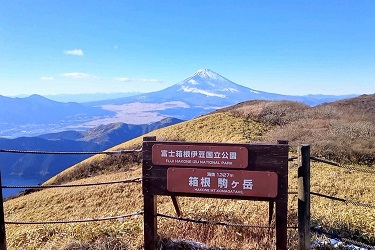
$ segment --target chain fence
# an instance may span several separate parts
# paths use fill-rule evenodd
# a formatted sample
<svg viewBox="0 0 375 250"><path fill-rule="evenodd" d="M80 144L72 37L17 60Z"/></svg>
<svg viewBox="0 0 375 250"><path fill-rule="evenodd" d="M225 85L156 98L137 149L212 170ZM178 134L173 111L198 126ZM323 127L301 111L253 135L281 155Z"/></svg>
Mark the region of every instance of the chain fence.
<svg viewBox="0 0 375 250"><path fill-rule="evenodd" d="M130 179L115 181L103 182L91 183L73 184L69 184L49 185L3 185L2 188L18 188L35 189L39 189L58 188L77 187L95 186L102 185L118 184L123 183L121 184L128 183L134 183L132 182L138 183L142 181L142 180L143 179L141 177Z"/></svg>
<svg viewBox="0 0 375 250"><path fill-rule="evenodd" d="M369 245L362 242L347 238L331 232L329 232L321 227L319 226L313 226L312 228L311 226L311 231L312 231L318 234L327 236L333 239L337 239L343 241L341 242L353 244L357 246L364 247L371 250L375 249L375 246ZM358 248L354 248L353 246L353 249L360 249Z"/></svg>
<svg viewBox="0 0 375 250"><path fill-rule="evenodd" d="M143 214L143 210L142 210L128 214L107 217L95 218L83 219L67 220L45 221L6 221L3 223L10 225L32 225L55 224L84 223L91 222L95 222L111 220L118 220L126 218ZM63 151L46 151L24 150L20 150L0 149L0 153L30 154L39 154L70 155L84 155L82 154L95 155L101 154L108 155L114 155L132 153L137 153L142 152L142 148L138 149L123 150L109 151L77 151L73 152ZM91 186L110 185L116 184L139 183L143 180L140 177L130 179L114 181L102 182L91 183L69 184L47 185L2 185L1 188L8 188L39 189L60 188L83 187Z"/></svg>
<svg viewBox="0 0 375 250"><path fill-rule="evenodd" d="M138 149L123 150L109 151L44 151L24 150L16 150L4 149L0 149L0 154L1 152L5 153L9 153L28 154L45 154L64 155L68 154L71 155L80 155L85 154L96 155L100 154L109 155L114 155L118 154L131 153L142 152L142 148Z"/></svg>
<svg viewBox="0 0 375 250"><path fill-rule="evenodd" d="M375 205L371 204L364 203L357 201L350 200L336 197L324 194L322 194L315 192L310 192L310 194L321 197L336 201L345 202L343 203L359 206L370 208L375 208Z"/></svg>
<svg viewBox="0 0 375 250"><path fill-rule="evenodd" d="M329 165L338 167L354 171L362 172L371 174L375 174L375 170L371 169L361 168L348 165L345 165L332 161L320 158L311 156L310 159L315 161L325 163Z"/></svg>
<svg viewBox="0 0 375 250"><path fill-rule="evenodd" d="M143 214L143 210L139 210L141 211L134 212L129 214L114 216L99 218L82 219L76 220L66 220L46 221L30 221L26 222L14 221L5 221L5 224L14 225L34 225L61 224L80 223L95 222L111 220L120 220L126 218Z"/></svg>
<svg viewBox="0 0 375 250"><path fill-rule="evenodd" d="M111 220L121 220L125 218L136 216L144 214L143 209L132 213L122 215L98 218L81 219L71 220L41 221L30 221L26 222L16 221L5 221L5 224L12 225L31 225L54 224L82 223L106 221ZM132 183L142 183L142 177L137 177L137 178L115 181L91 183L73 184L45 185L3 185L2 188L21 188L36 189L59 188L80 187L106 185ZM250 228L257 228L274 229L276 226L266 225L257 225L234 223L223 221L211 221L178 216L173 216L161 213L157 213L157 216L168 219L210 225L226 226ZM138 149L109 151L96 152L98 151L73 152L59 151L37 151L0 149L0 152L9 153L36 154L78 154L99 155L97 154L111 155L133 153L137 153L142 152L142 148ZM375 170L343 165L339 163L316 157L310 157L311 160L354 171L374 174ZM375 205L328 195L315 192L310 192L311 195L346 203L369 208L375 208ZM330 237L338 238L345 242L346 242L370 248L370 249L375 247L350 239L344 238L329 232L325 231L320 227L311 227L311 230L319 234L324 234ZM293 195L299 194L297 190L292 190L287 193ZM298 157L290 157L287 161L295 161ZM288 229L298 229L298 226L288 226Z"/></svg>
<svg viewBox="0 0 375 250"><path fill-rule="evenodd" d="M272 226L262 225L257 225L243 224L226 222L218 221L210 221L202 219L197 219L184 217L180 217L168 215L160 213L157 213L158 216L165 218L177 220L181 221L197 223L202 224L212 225L229 226L237 227L256 228L264 228L273 229L276 227Z"/></svg>
<svg viewBox="0 0 375 250"><path fill-rule="evenodd" d="M339 240L344 243L354 244L357 247L352 249L375 249L375 247L362 242L344 237L326 230L324 230L322 226L311 226L311 231L316 233L319 235L324 235L330 238ZM344 169L363 173L368 174L375 174L375 170L370 168L364 168L346 165L336 162L330 160L324 159L318 157L310 156L310 160L317 162L323 163L334 167L338 167ZM311 191L310 192L311 195L327 199L338 202L343 202L341 203L349 204L360 207L365 207L371 209L375 209L375 204L371 204L360 201L343 198Z"/></svg>

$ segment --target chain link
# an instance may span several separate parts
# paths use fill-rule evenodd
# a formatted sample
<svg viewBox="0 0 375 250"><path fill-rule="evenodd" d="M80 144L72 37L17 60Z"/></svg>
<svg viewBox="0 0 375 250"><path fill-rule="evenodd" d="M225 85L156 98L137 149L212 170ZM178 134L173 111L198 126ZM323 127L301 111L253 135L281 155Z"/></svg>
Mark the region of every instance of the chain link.
<svg viewBox="0 0 375 250"><path fill-rule="evenodd" d="M16 150L0 149L0 154L1 152L6 153L10 153L29 154L68 154L72 155L81 154L99 154L114 155L118 154L131 153L142 152L142 148L140 149L123 150L111 151L77 151L73 152L61 151L44 151L24 150Z"/></svg>
<svg viewBox="0 0 375 250"><path fill-rule="evenodd" d="M357 201L349 200L332 196L318 193L316 192L310 192L310 194L321 197L333 200L351 204L355 205L360 206L371 208L375 208L375 205L371 204L368 204Z"/></svg>
<svg viewBox="0 0 375 250"><path fill-rule="evenodd" d="M99 218L95 218L78 220L55 221L30 221L26 222L10 221L6 221L5 224L20 225L31 225L50 224L62 224L75 223L94 222L110 220L119 220L125 218L143 214L143 210L135 212L129 214L116 216Z"/></svg>
<svg viewBox="0 0 375 250"><path fill-rule="evenodd" d="M183 217L178 217L164 214L160 213L157 213L158 216L170 219L173 219L181 221L191 222L204 224L213 225L231 226L236 227L242 227L261 228L267 228L272 229L275 227L271 226L261 225L257 225L241 224L237 223L223 222L209 221L201 219L195 219Z"/></svg>
<svg viewBox="0 0 375 250"><path fill-rule="evenodd" d="M370 169L360 168L352 166L343 165L339 163L324 159L312 156L310 159L315 161L325 163L334 166L350 170L355 171L362 172L366 173L375 174L375 170Z"/></svg>
<svg viewBox="0 0 375 250"><path fill-rule="evenodd" d="M142 181L142 178L140 177L137 178L124 180L107 182L89 183L75 184L71 184L51 185L32 185L28 186L16 185L5 185L1 187L4 188L16 188L35 189L41 189L54 188L58 188L65 187L63 188L70 187L78 187L91 186L106 185L124 183L131 183L136 182L138 183Z"/></svg>

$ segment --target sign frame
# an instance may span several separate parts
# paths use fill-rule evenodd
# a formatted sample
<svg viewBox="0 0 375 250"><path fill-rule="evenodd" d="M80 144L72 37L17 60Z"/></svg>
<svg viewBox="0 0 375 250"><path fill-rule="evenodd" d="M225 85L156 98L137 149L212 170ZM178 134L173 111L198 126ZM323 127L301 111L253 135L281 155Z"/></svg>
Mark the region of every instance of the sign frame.
<svg viewBox="0 0 375 250"><path fill-rule="evenodd" d="M155 250L158 237L157 234L157 210L156 195L162 195L171 196L174 203L177 203L176 196L197 197L231 199L235 199L261 201L268 201L270 205L270 212L273 211L273 204L276 203L276 250L287 250L287 211L288 189L288 156L289 146L287 141L281 140L276 144L256 144L222 143L187 142L171 141L157 141L155 136L143 137L143 143L142 186L144 198L144 238L145 250ZM271 172L277 175L277 195L274 197L261 197L264 195L253 196L212 194L213 193L198 193L182 191L183 192L172 192L168 190L168 168L191 168L224 171L236 171ZM153 156L155 152L154 145L163 145L167 148L213 148L221 147L227 150L228 148L237 149L242 148L246 149L247 157L247 165L244 169L242 159L240 164L234 164L228 167L220 166L220 164L211 166L195 164L176 164L166 165L165 162L157 162Z"/></svg>

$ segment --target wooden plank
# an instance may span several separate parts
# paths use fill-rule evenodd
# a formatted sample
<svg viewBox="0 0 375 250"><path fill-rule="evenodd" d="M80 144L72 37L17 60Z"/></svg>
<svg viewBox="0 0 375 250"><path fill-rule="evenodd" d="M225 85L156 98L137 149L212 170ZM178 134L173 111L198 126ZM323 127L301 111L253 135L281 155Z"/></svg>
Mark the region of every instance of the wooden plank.
<svg viewBox="0 0 375 250"><path fill-rule="evenodd" d="M6 243L6 239L5 222L4 214L3 199L2 187L1 174L1 170L0 172L0 189L1 187L0 193L0 197L1 201L0 206L0 250L6 250L7 248Z"/></svg>
<svg viewBox="0 0 375 250"><path fill-rule="evenodd" d="M149 167L151 162L151 149L148 142L157 140L156 137L143 137L143 162L142 171L142 184L144 203L144 250L156 250L156 246L158 238L157 231L157 206L156 197L150 191L149 187L148 187L151 183L149 179L145 178Z"/></svg>
<svg viewBox="0 0 375 250"><path fill-rule="evenodd" d="M283 202L276 202L276 250L286 250L287 248L287 202L281 201Z"/></svg>
<svg viewBox="0 0 375 250"><path fill-rule="evenodd" d="M279 177L280 178L279 191L281 194L285 194L276 202L276 250L287 250L287 214L288 200L287 202L288 197L287 192L288 194L288 170L283 169L283 170ZM287 145L289 141L283 140L278 140L278 145ZM287 168L288 162L283 166ZM288 159L288 152L286 152L286 156Z"/></svg>
<svg viewBox="0 0 375 250"><path fill-rule="evenodd" d="M144 250L156 250L157 240L158 242L157 227L157 209L156 196L152 195L144 194Z"/></svg>
<svg viewBox="0 0 375 250"><path fill-rule="evenodd" d="M176 212L177 216L180 217L182 216L182 212L181 211L179 202L178 197L177 197L173 195L174 196L171 196L172 201Z"/></svg>
<svg viewBox="0 0 375 250"><path fill-rule="evenodd" d="M218 196L203 194L197 195L190 193L176 192L172 192L168 191L167 184L167 168L162 167L158 166L154 166L151 170L146 172L143 177L144 187L144 193L148 193L156 195L165 195L170 196L174 195L179 196L198 197L215 198L225 198L251 200L250 199L263 201L268 200L276 201L277 200L287 200L287 194L278 192L276 197L266 198L249 197L245 197L237 195L234 195L230 197L217 195ZM287 186L287 179L285 179L286 175L278 176L277 182L283 186Z"/></svg>
<svg viewBox="0 0 375 250"><path fill-rule="evenodd" d="M310 145L303 144L298 149L298 223L299 245L299 250L305 250L310 249L311 242L310 225L310 216L311 218L310 209Z"/></svg>
<svg viewBox="0 0 375 250"><path fill-rule="evenodd" d="M180 145L184 146L188 145L205 146L220 146L241 147L245 147L248 149L249 165L252 163L257 164L248 168L248 169L267 167L274 168L270 165L276 164L283 168L283 163L287 162L288 150L289 146L284 144L240 144L218 143L197 143L175 142L163 142L161 144L172 145ZM150 146L161 143L161 142L152 142Z"/></svg>

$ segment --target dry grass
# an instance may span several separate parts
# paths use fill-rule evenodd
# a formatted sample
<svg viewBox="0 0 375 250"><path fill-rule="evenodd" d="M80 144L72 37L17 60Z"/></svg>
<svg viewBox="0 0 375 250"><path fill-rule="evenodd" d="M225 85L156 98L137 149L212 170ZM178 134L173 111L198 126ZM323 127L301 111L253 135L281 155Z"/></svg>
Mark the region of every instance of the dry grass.
<svg viewBox="0 0 375 250"><path fill-rule="evenodd" d="M51 189L39 191L26 196L11 200L5 203L5 217L10 221L40 221L97 218L126 214L142 208L142 198L140 184L126 184L105 185L99 187L83 187ZM22 225L24 226L13 225L7 226L7 236L9 249L70 249L66 246L70 244L94 245L103 240L108 241L111 237L115 244L121 243L130 247L138 240L142 230L142 226L141 217L121 221L107 222L99 222L51 225ZM105 181L126 179L130 176L140 176L140 170L126 172L99 176L81 180L80 183ZM118 240L121 235L127 236L119 241Z"/></svg>
<svg viewBox="0 0 375 250"><path fill-rule="evenodd" d="M95 187L87 187L48 189L5 202L5 216L7 221L40 221L81 219L111 216L131 213L142 209L142 196L140 184L119 184ZM106 222L95 222L57 225L29 226L7 225L7 231L8 249L138 249L142 246L143 238L143 224L142 215L121 220ZM269 232L268 229L260 229L196 224L158 218L159 234L164 238L193 240L209 245L214 249L221 247L228 249L270 249L274 247L274 231ZM373 209L354 206L317 197L312 197L312 225L322 225L326 228L347 237L371 244L375 243L375 221ZM268 203L262 202L235 200L180 197L181 210L186 217L226 222L267 225L268 217ZM372 203L375 185L370 176L363 173L351 172L315 163L312 166L312 191L319 192L349 199L360 200L366 203ZM134 169L126 172L102 175L81 180L72 183L89 183L132 178L141 176L140 165ZM158 212L174 215L175 213L170 197L158 196ZM296 225L296 196L291 195L289 201L288 225ZM288 249L296 249L297 236L295 230L288 230ZM293 167L290 172L290 190L296 190L296 171ZM169 240L164 245L172 244Z"/></svg>
<svg viewBox="0 0 375 250"><path fill-rule="evenodd" d="M311 195L311 224L314 226L318 225L322 226L326 229L341 236L360 241L371 245L375 245L375 215L374 208L364 207ZM324 194L345 199L374 205L374 195L375 185L372 174L351 171L321 163L311 163L311 191L317 193ZM297 169L292 169L289 173L289 184L290 188L297 188ZM297 197L294 197L296 203ZM289 209L289 213L293 212Z"/></svg>

